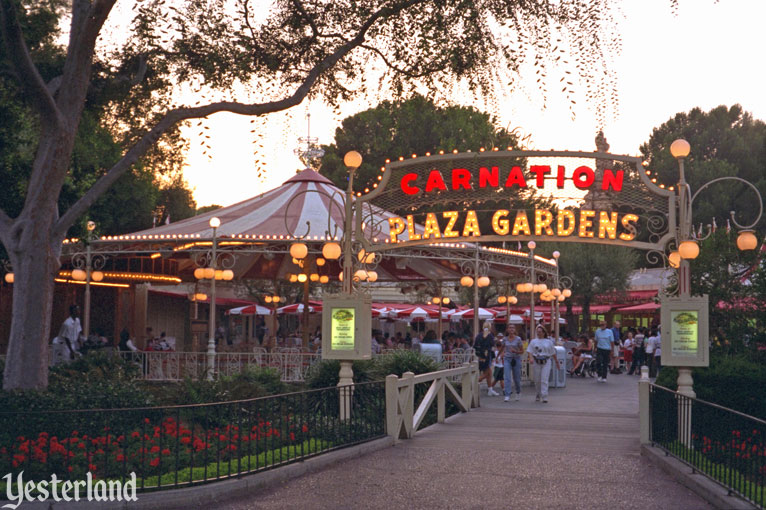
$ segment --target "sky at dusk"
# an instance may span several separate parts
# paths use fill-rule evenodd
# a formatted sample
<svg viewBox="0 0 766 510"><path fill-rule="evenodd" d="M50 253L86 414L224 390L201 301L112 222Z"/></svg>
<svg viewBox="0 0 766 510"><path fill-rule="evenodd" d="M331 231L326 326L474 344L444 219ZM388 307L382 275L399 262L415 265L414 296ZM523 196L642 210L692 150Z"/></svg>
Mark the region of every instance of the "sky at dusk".
<svg viewBox="0 0 766 510"><path fill-rule="evenodd" d="M530 135L529 149L595 150L594 140L597 130L603 127L612 153L637 155L639 146L649 138L651 131L677 113L699 106L705 111L722 104L740 104L757 119L766 120L766 67L762 62L766 36L762 24L766 16L766 0L679 0L676 15L669 0L623 0L615 17L622 40L622 50L609 65L617 74L618 111L599 126L593 109L598 106L578 100L574 120L566 98L549 94L545 107L530 78L527 87L524 76L516 77L523 84L513 94L498 98L496 110L500 127L518 128L525 135ZM292 176L301 165L293 151L307 131L306 114L311 113L311 134L325 144L332 143L335 129L345 117L374 106L379 98L359 99L343 106L337 114L318 101L304 103L286 112L269 115L259 132L259 159L265 177L257 177L250 119L230 114L218 114L208 120L211 150L205 155L196 135L199 129L185 130L191 143L185 177L193 189L198 205L229 205L274 188ZM453 103L474 106L485 111L487 105L464 96L450 98Z"/></svg>

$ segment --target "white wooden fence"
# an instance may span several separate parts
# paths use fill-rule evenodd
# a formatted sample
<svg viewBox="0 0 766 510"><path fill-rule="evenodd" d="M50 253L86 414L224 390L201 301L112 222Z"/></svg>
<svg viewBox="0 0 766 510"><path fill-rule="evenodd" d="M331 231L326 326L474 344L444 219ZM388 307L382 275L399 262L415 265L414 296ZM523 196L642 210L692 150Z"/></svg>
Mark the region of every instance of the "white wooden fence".
<svg viewBox="0 0 766 510"><path fill-rule="evenodd" d="M396 440L411 438L418 429L434 401L437 403L437 423L443 423L446 416L446 398L453 400L462 412L467 412L471 409L479 406L479 380L478 362L464 364L460 367L425 374L415 375L411 372L405 372L401 378L390 374L386 379L386 417L387 433ZM420 383L431 383L421 402L415 410L415 386ZM461 391L459 394L452 383L455 377L461 380Z"/></svg>

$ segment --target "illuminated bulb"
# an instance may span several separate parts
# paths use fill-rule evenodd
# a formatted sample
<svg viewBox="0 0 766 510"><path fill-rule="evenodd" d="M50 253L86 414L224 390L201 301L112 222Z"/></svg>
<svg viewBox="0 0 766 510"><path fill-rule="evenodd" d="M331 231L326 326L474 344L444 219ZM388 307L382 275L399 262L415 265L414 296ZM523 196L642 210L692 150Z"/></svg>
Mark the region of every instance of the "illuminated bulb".
<svg viewBox="0 0 766 510"><path fill-rule="evenodd" d="M356 151L348 151L344 156L344 163L346 167L353 168L358 168L362 163L362 157L360 153Z"/></svg>
<svg viewBox="0 0 766 510"><path fill-rule="evenodd" d="M329 282L329 278L327 275L323 275L321 276L320 277L320 283L325 284Z"/></svg>
<svg viewBox="0 0 766 510"><path fill-rule="evenodd" d="M194 277L199 280L205 278L204 273L204 268L196 268L194 272Z"/></svg>
<svg viewBox="0 0 766 510"><path fill-rule="evenodd" d="M562 295L561 289L555 288L551 290L551 294L555 297L557 297L557 298Z"/></svg>
<svg viewBox="0 0 766 510"><path fill-rule="evenodd" d="M441 303L441 299L439 297L436 297L432 298L432 303L435 304L439 304Z"/></svg>
<svg viewBox="0 0 766 510"><path fill-rule="evenodd" d="M326 261L325 259L320 257L316 259L316 265L319 267L321 267L325 265Z"/></svg>
<svg viewBox="0 0 766 510"><path fill-rule="evenodd" d="M378 275L376 271L368 271L367 274L367 278L370 282L374 282L377 281L378 277Z"/></svg>
<svg viewBox="0 0 766 510"><path fill-rule="evenodd" d="M375 255L373 252L366 252L363 248L358 254L358 260L363 263L366 264L370 264L374 261Z"/></svg>
<svg viewBox="0 0 766 510"><path fill-rule="evenodd" d="M465 287L468 287L473 286L474 281L472 277L468 276L463 276L460 281L460 284Z"/></svg>
<svg viewBox="0 0 766 510"><path fill-rule="evenodd" d="M534 241L529 241L527 244L527 245L530 250L534 250L536 247L536 242Z"/></svg>
<svg viewBox="0 0 766 510"><path fill-rule="evenodd" d="M294 258L299 260L304 258L308 255L308 250L307 246L303 243L295 243L290 246L290 255Z"/></svg>
<svg viewBox="0 0 766 510"><path fill-rule="evenodd" d="M71 274L72 278L73 279L79 281L84 281L85 280L87 276L85 271L81 269L74 269Z"/></svg>
<svg viewBox="0 0 766 510"><path fill-rule="evenodd" d="M306 274L300 273L302 274L297 275L297 278L298 282L302 283L306 282L308 278Z"/></svg>
<svg viewBox="0 0 766 510"><path fill-rule="evenodd" d="M442 300L442 303L446 305L450 303L450 298L446 297L445 296Z"/></svg>
<svg viewBox="0 0 766 510"><path fill-rule="evenodd" d="M498 299L498 303L501 304L505 304L507 300L507 297L505 296L499 296Z"/></svg>
<svg viewBox="0 0 766 510"><path fill-rule="evenodd" d="M738 249L742 251L749 250L753 250L757 247L758 241L753 230L744 230L739 233L737 240L737 245Z"/></svg>
<svg viewBox="0 0 766 510"><path fill-rule="evenodd" d="M203 301L207 300L207 294L203 293L199 293L195 294L195 299L198 301Z"/></svg>
<svg viewBox="0 0 766 510"><path fill-rule="evenodd" d="M688 156L690 152L690 144L686 140L682 139L677 139L671 144L670 149L671 154L674 158L679 159L684 158Z"/></svg>
<svg viewBox="0 0 766 510"><path fill-rule="evenodd" d="M218 268L215 272L214 276L216 280L222 280L223 278L223 270L218 270Z"/></svg>
<svg viewBox="0 0 766 510"><path fill-rule="evenodd" d="M668 256L668 260L671 267L676 268L680 266L681 257L679 252L677 251L672 251Z"/></svg>
<svg viewBox="0 0 766 510"><path fill-rule="evenodd" d="M678 250L681 258L686 259L695 259L699 254L699 245L695 241L691 240L686 240L681 243Z"/></svg>
<svg viewBox="0 0 766 510"><path fill-rule="evenodd" d="M557 299L559 302L563 302L566 299L564 295L563 294L560 297L559 295Z"/></svg>
<svg viewBox="0 0 766 510"><path fill-rule="evenodd" d="M204 268L204 278L207 279L213 279L215 276L215 269L211 268Z"/></svg>
<svg viewBox="0 0 766 510"><path fill-rule="evenodd" d="M517 292L525 292L525 284L523 283L518 283L517 285L516 283L516 288Z"/></svg>
<svg viewBox="0 0 766 510"><path fill-rule="evenodd" d="M6 283L13 284L15 279L14 274L15 273L10 272L6 274L4 278Z"/></svg>
<svg viewBox="0 0 766 510"><path fill-rule="evenodd" d="M100 271L93 271L91 274L91 280L98 282L102 281L104 277L104 273Z"/></svg>
<svg viewBox="0 0 766 510"><path fill-rule="evenodd" d="M212 228L217 228L220 226L221 222L219 218L217 217L211 217L209 221L209 226Z"/></svg>
<svg viewBox="0 0 766 510"><path fill-rule="evenodd" d="M315 273L312 273L309 278L311 280L309 281L315 282L319 281L319 275Z"/></svg>
<svg viewBox="0 0 766 510"><path fill-rule="evenodd" d="M289 281L292 283L296 283L298 280L298 275L294 274L291 274L289 277Z"/></svg>
<svg viewBox="0 0 766 510"><path fill-rule="evenodd" d="M354 279L358 281L365 281L367 278L367 272L361 269L356 271L354 275Z"/></svg>
<svg viewBox="0 0 766 510"><path fill-rule="evenodd" d="M270 296L265 296L264 301L266 302L264 303L270 304L272 301L272 297Z"/></svg>
<svg viewBox="0 0 766 510"><path fill-rule="evenodd" d="M571 297L572 293L571 289L565 289L562 291L562 295L566 298L567 298Z"/></svg>
<svg viewBox="0 0 766 510"><path fill-rule="evenodd" d="M509 303L512 304L512 305L517 303L518 302L518 298L515 296L510 296L509 299Z"/></svg>
<svg viewBox="0 0 766 510"><path fill-rule="evenodd" d="M478 278L477 283L478 287L486 287L490 284L490 280L488 276L482 276Z"/></svg>
<svg viewBox="0 0 766 510"><path fill-rule="evenodd" d="M338 276L339 281L343 282L343 272L340 272Z"/></svg>
<svg viewBox="0 0 766 510"><path fill-rule="evenodd" d="M327 242L323 247L322 252L325 259L334 260L339 259L341 252L341 248L339 244L334 242Z"/></svg>
<svg viewBox="0 0 766 510"><path fill-rule="evenodd" d="M278 296L273 296L273 298L272 299L274 303L278 303L283 299Z"/></svg>
<svg viewBox="0 0 766 510"><path fill-rule="evenodd" d="M232 270L228 269L224 270L223 269L222 276L223 280L228 281L232 280L234 278L234 274Z"/></svg>

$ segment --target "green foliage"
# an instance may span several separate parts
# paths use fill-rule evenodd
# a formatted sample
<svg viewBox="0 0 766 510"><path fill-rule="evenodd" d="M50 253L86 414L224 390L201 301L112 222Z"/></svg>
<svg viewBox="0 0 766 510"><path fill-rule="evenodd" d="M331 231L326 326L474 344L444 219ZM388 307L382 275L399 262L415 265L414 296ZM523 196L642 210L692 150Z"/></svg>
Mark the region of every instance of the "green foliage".
<svg viewBox="0 0 766 510"><path fill-rule="evenodd" d="M678 181L678 164L669 151L670 144L680 137L690 142L691 150L685 161L685 177L694 193L710 180L725 176L736 176L755 184L762 195L766 195L766 123L755 119L739 105L719 106L706 113L697 107L686 113L679 113L660 126L654 129L649 139L640 149L643 156L649 163L648 169L658 174L658 182L674 186ZM726 224L730 211L735 211L738 223L749 224L754 220L757 213L755 193L745 184L730 182L720 182L712 185L700 194L694 203L693 217L696 223L710 224L714 219L721 228ZM761 231L764 224L761 220Z"/></svg>
<svg viewBox="0 0 766 510"><path fill-rule="evenodd" d="M693 387L697 398L718 404L762 419L766 419L766 401L763 397L766 384L766 366L743 356L735 357L712 353L709 367L694 368L692 374L694 382ZM677 369L673 367L663 367L657 379L656 384L675 390L677 387Z"/></svg>
<svg viewBox="0 0 766 510"><path fill-rule="evenodd" d="M403 373L410 371L416 374L426 373L441 370L439 364L432 359L417 352L408 350L397 350L375 357L371 360L358 360L353 362L354 381L358 383L385 379L387 375L393 374L401 377ZM322 360L311 367L306 377L306 385L310 388L318 389L337 386L339 379L340 362L336 360Z"/></svg>
<svg viewBox="0 0 766 510"><path fill-rule="evenodd" d="M322 163L321 172L342 189L347 189L348 170L343 163L343 158L347 151L355 150L364 155L362 166L356 171L354 185L355 191L361 191L371 183L379 173L379 169L385 160L413 154L422 155L427 152L436 153L441 149L448 152L454 149L462 151L484 148L516 146L518 142L516 136L501 128L496 127L494 118L472 107L453 106L439 107L432 101L416 94L411 99L396 101L384 101L374 108L355 114L343 120L341 127L336 129L334 144L323 147L326 151Z"/></svg>
<svg viewBox="0 0 766 510"><path fill-rule="evenodd" d="M631 272L635 269L638 258L636 252L628 248L578 243L562 243L554 246L561 254L559 261L561 276L566 276L572 279L572 302L577 302L583 306L583 316L585 320L582 330L589 330L589 309L594 297L604 293L625 291L628 286L628 278ZM572 318L568 317L570 324Z"/></svg>

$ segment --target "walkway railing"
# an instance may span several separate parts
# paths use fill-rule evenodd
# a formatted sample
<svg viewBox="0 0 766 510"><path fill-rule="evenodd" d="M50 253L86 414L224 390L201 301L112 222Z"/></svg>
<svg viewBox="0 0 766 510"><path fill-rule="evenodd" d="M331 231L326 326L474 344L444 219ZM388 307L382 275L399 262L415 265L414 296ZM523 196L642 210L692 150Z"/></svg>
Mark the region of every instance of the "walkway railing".
<svg viewBox="0 0 766 510"><path fill-rule="evenodd" d="M693 472L698 472L725 486L730 494L736 494L761 508L766 508L766 421L716 404L689 397L643 380L640 385L641 437L642 443L651 443L690 466Z"/></svg>
<svg viewBox="0 0 766 510"><path fill-rule="evenodd" d="M466 363L461 367L417 375L407 371L400 379L395 375L388 375L385 381L386 411L386 432L396 440L411 438L424 421L434 401L437 403L436 418L437 423L443 423L446 417L446 401L448 397L455 403L460 411L467 412L471 409L479 406L479 379L478 363ZM451 381L457 377L462 382L459 393ZM426 391L419 391L418 384L431 383ZM416 401L421 395L422 399L415 409Z"/></svg>
<svg viewBox="0 0 766 510"><path fill-rule="evenodd" d="M83 480L89 471L94 478L127 481L135 473L138 491L192 485L264 470L305 459L324 452L385 436L385 384L381 381L339 388L335 387L245 400L197 405L125 409L55 411L0 413L0 472L12 474L13 481L22 470L24 480L50 480L54 472L60 480ZM340 420L339 403L342 399L351 401L350 418Z"/></svg>
<svg viewBox="0 0 766 510"><path fill-rule="evenodd" d="M249 367L269 367L277 370L283 382L302 382L311 366L322 358L319 353L307 353L295 348L282 348L272 352L263 351L246 353L222 352L216 354L216 374L230 376L243 372ZM120 356L140 366L140 377L145 380L154 381L179 381L186 378L197 379L204 377L206 372L207 354L203 352L147 351L121 352ZM447 368L458 367L474 361L475 357L472 349L465 352L443 355L443 365Z"/></svg>

